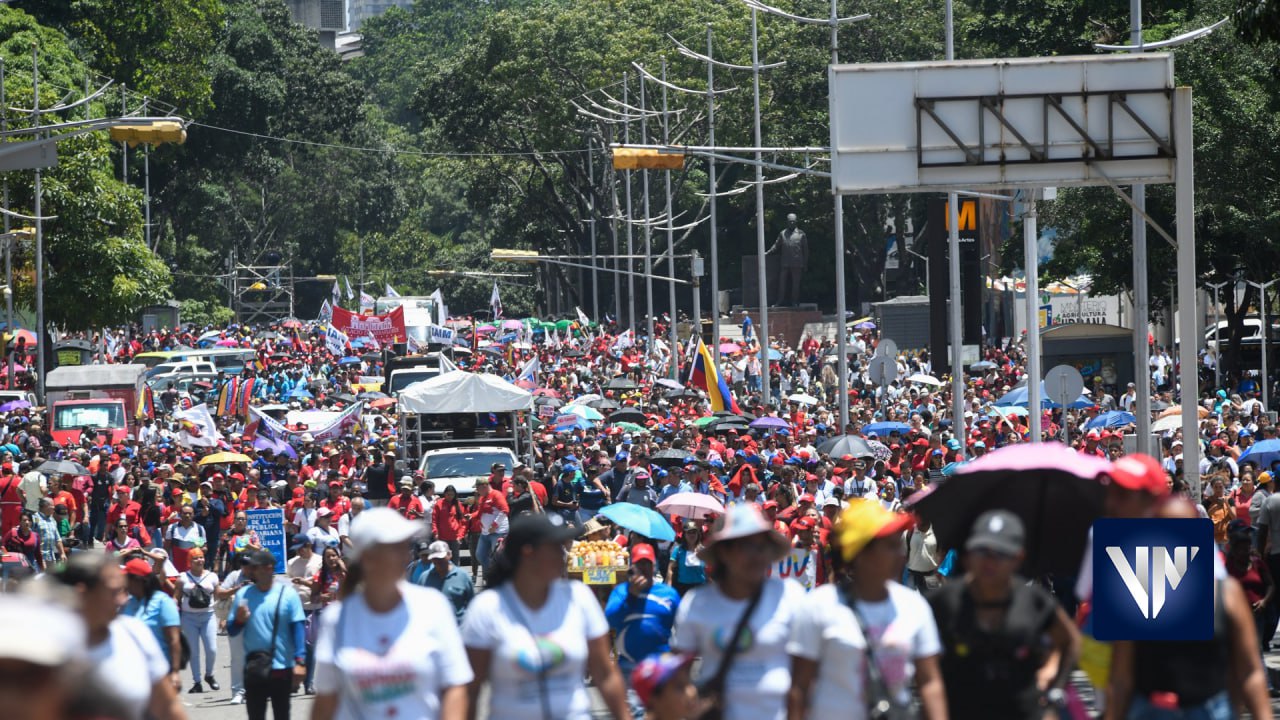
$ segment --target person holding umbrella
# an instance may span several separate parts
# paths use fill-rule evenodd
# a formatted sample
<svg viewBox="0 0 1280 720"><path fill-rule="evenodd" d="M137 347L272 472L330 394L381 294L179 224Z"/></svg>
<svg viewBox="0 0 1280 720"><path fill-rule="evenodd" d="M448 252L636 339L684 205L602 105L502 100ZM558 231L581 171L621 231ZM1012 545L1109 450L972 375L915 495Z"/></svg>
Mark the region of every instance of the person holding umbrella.
<svg viewBox="0 0 1280 720"><path fill-rule="evenodd" d="M1024 558L1025 529L1019 516L1005 510L992 510L979 515L965 544L964 565L967 572L960 581L947 584L929 596L944 650L941 664L949 710L955 717L1018 718L1038 717L1046 708L1062 713L1066 707L1065 687L1077 662L1081 642L1079 632L1050 592L1015 575ZM1040 670L1055 658L1057 670L1050 682L1041 686Z"/></svg>

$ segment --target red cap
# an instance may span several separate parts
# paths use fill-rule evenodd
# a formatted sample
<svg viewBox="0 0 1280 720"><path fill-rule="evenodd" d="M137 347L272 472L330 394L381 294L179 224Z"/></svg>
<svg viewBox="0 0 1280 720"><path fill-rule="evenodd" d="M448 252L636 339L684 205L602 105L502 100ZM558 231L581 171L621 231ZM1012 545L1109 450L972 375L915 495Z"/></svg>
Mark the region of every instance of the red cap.
<svg viewBox="0 0 1280 720"><path fill-rule="evenodd" d="M913 443L913 445L919 447L927 447L929 444L929 440L922 437L917 439Z"/></svg>
<svg viewBox="0 0 1280 720"><path fill-rule="evenodd" d="M846 462L854 460L853 456L849 454L844 454L838 459L841 461Z"/></svg>
<svg viewBox="0 0 1280 720"><path fill-rule="evenodd" d="M631 686L643 704L648 705L654 695L678 671L692 664L695 658L693 655L677 655L669 653L650 655L635 666L630 676Z"/></svg>
<svg viewBox="0 0 1280 720"><path fill-rule="evenodd" d="M148 562L140 558L135 558L128 561L122 568L125 574L137 577L145 577L153 574L154 570L152 565Z"/></svg>
<svg viewBox="0 0 1280 720"><path fill-rule="evenodd" d="M343 488L343 482L334 480L336 481L330 481L329 486L331 488Z"/></svg>
<svg viewBox="0 0 1280 720"><path fill-rule="evenodd" d="M778 507L778 503L773 500L766 500L762 505L762 510L769 510L771 509L776 510Z"/></svg>
<svg viewBox="0 0 1280 720"><path fill-rule="evenodd" d="M1112 463L1109 475L1116 484L1124 488L1147 493L1157 497L1166 496L1169 492L1166 471L1155 458L1144 454L1134 454L1124 456Z"/></svg>
<svg viewBox="0 0 1280 720"><path fill-rule="evenodd" d="M1210 444L1212 447L1223 448L1227 447L1227 443L1223 440L1219 438L1220 439L1214 439Z"/></svg>
<svg viewBox="0 0 1280 720"><path fill-rule="evenodd" d="M793 522L792 526L796 531L808 530L812 530L816 528L816 521L811 517L805 516Z"/></svg>
<svg viewBox="0 0 1280 720"><path fill-rule="evenodd" d="M633 564L642 560L647 560L656 564L656 555L652 545L640 543L634 546L631 550L631 561Z"/></svg>
<svg viewBox="0 0 1280 720"><path fill-rule="evenodd" d="M121 484L115 486L115 492L119 493L123 492L124 493L130 493L130 487L126 485Z"/></svg>
<svg viewBox="0 0 1280 720"><path fill-rule="evenodd" d="M815 496L810 493L804 493L798 497L798 502L807 502L812 503L816 502Z"/></svg>
<svg viewBox="0 0 1280 720"><path fill-rule="evenodd" d="M295 487L292 492L292 497L299 498L304 496L305 492L304 488L300 487Z"/></svg>

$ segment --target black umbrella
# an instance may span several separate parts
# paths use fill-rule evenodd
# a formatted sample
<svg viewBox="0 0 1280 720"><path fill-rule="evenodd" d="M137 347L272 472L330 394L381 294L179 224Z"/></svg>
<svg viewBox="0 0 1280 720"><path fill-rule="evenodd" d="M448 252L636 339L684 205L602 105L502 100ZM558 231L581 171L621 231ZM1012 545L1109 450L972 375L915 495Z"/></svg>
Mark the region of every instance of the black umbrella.
<svg viewBox="0 0 1280 720"><path fill-rule="evenodd" d="M537 396L534 401L535 405L540 406L562 407L563 403L560 399L547 396Z"/></svg>
<svg viewBox="0 0 1280 720"><path fill-rule="evenodd" d="M337 393L329 397L333 400L348 404L355 403L358 397L345 393Z"/></svg>
<svg viewBox="0 0 1280 720"><path fill-rule="evenodd" d="M687 459L693 456L686 451L674 448L660 451L650 457L650 462L655 465L665 468L678 467L683 465Z"/></svg>
<svg viewBox="0 0 1280 720"><path fill-rule="evenodd" d="M851 435L841 435L827 440L818 446L818 451L831 457L836 458L848 455L858 458L873 457L875 453L874 449L865 438Z"/></svg>
<svg viewBox="0 0 1280 720"><path fill-rule="evenodd" d="M381 399L389 397L387 394L377 391L361 392L355 399L362 400L372 400Z"/></svg>
<svg viewBox="0 0 1280 720"><path fill-rule="evenodd" d="M43 463L35 469L43 475L71 475L78 476L91 474L89 470L76 462L65 460L50 460Z"/></svg>
<svg viewBox="0 0 1280 720"><path fill-rule="evenodd" d="M610 380L606 387L607 389L618 390L633 390L638 389L639 385L632 380L624 376L618 376Z"/></svg>
<svg viewBox="0 0 1280 720"><path fill-rule="evenodd" d="M1009 510L1020 517L1026 529L1026 559L1022 570L1027 576L1048 573L1074 574L1079 568L1090 526L1102 511L1106 487L1096 479L1110 466L1102 459L1081 454L1059 443L1027 443L1008 446L959 468L951 478L911 497L907 503L920 517L931 522L940 548L962 548L977 518L984 512L995 509Z"/></svg>
<svg viewBox="0 0 1280 720"><path fill-rule="evenodd" d="M747 433L750 429L748 424L739 420L734 420L710 424L710 430L715 433L720 433L727 432L731 430L741 433Z"/></svg>
<svg viewBox="0 0 1280 720"><path fill-rule="evenodd" d="M618 410L621 406L617 403L608 399L600 399L588 402L586 406L599 410Z"/></svg>
<svg viewBox="0 0 1280 720"><path fill-rule="evenodd" d="M561 354L561 356L565 358L580 358L585 356L585 352L578 350L572 350Z"/></svg>
<svg viewBox="0 0 1280 720"><path fill-rule="evenodd" d="M643 425L647 423L649 419L644 413L633 408L624 408L613 412L607 417L607 422L611 424L623 422L629 422Z"/></svg>
<svg viewBox="0 0 1280 720"><path fill-rule="evenodd" d="M667 399L688 399L700 397L698 392L683 388L668 390L664 395Z"/></svg>

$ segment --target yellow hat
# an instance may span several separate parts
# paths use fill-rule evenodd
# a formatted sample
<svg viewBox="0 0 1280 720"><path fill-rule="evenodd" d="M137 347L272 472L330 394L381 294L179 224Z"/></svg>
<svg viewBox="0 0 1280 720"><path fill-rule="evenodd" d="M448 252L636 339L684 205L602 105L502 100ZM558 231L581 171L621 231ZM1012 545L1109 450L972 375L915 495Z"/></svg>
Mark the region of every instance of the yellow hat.
<svg viewBox="0 0 1280 720"><path fill-rule="evenodd" d="M909 514L894 513L884 508L878 500L855 499L848 502L848 506L839 517L835 526L836 538L843 560L848 563L868 544L874 539L899 533L914 524L914 517Z"/></svg>
<svg viewBox="0 0 1280 720"><path fill-rule="evenodd" d="M1264 471L1257 475L1256 484L1261 485L1266 484L1272 482L1272 476L1270 472Z"/></svg>

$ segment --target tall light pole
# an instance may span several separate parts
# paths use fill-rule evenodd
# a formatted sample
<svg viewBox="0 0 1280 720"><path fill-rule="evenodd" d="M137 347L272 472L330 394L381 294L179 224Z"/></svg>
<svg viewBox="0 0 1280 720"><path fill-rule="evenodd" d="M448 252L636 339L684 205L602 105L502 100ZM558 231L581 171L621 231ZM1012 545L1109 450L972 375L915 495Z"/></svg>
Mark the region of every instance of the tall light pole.
<svg viewBox="0 0 1280 720"><path fill-rule="evenodd" d="M1041 367L1038 307L1039 288L1038 283L1038 239L1037 190L1027 192L1025 214L1023 224L1024 235L1025 301L1027 353L1028 428L1031 442L1042 441L1042 412L1040 393Z"/></svg>
<svg viewBox="0 0 1280 720"><path fill-rule="evenodd" d="M33 214L35 218L35 260L36 326L37 398L41 405L46 405L45 390L45 376L46 372L45 353L46 346L50 341L46 327L44 307L42 189L42 170L36 167L34 177L33 198ZM38 48L33 48L33 103L32 124L38 126L40 111L38 55Z"/></svg>
<svg viewBox="0 0 1280 720"><path fill-rule="evenodd" d="M592 319L599 323L599 301L597 244L596 229L597 217L595 195L597 189L595 185L593 152L590 138L588 138L587 156L588 160L588 195L591 251Z"/></svg>
<svg viewBox="0 0 1280 720"><path fill-rule="evenodd" d="M636 324L635 311L636 307L635 296L635 283L633 251L634 232L633 215L633 196L631 184L632 170L624 170L624 177L626 201L626 242L629 328L634 336ZM629 87L628 74L624 71L623 78L623 104L629 103ZM624 121L624 143L630 144L630 117Z"/></svg>
<svg viewBox="0 0 1280 720"><path fill-rule="evenodd" d="M654 350L654 316L652 242L652 226L650 208L649 173L648 169L641 169L642 207L644 215L644 266L646 294L646 311L647 315L645 355L650 359ZM648 146L648 132L647 128L648 108L646 101L646 78L642 73L639 78L640 83L641 133L641 143Z"/></svg>
<svg viewBox="0 0 1280 720"><path fill-rule="evenodd" d="M669 371L672 379L677 380L679 376L679 364L678 313L675 281L668 281L670 313L669 333L670 339L670 348ZM667 269L669 276L674 279L675 272L673 200L670 169L664 171L666 199L667 248L666 249ZM664 145L670 145L668 94L668 87L666 73L666 60L665 55L662 59L662 110L663 124L662 128Z"/></svg>
<svg viewBox="0 0 1280 720"><path fill-rule="evenodd" d="M1220 367L1221 361L1221 337L1219 295L1219 290L1227 285L1231 285L1235 283L1223 281L1218 283L1205 283L1205 286L1213 289L1214 309L1214 332L1213 336L1214 346L1214 391L1221 387Z"/></svg>
<svg viewBox="0 0 1280 720"><path fill-rule="evenodd" d="M963 348L960 267L959 254L958 197L956 192L950 192L947 201L949 268L949 322L951 329L952 414L953 432L959 443L958 460L964 460L966 455L966 432L964 415L965 399L964 394L965 386L961 354ZM945 0L945 51L947 60L954 60L954 21L952 0Z"/></svg>
<svg viewBox="0 0 1280 720"><path fill-rule="evenodd" d="M754 121L755 169L756 213L757 229L757 274L760 326L758 330L760 337L762 403L768 404L771 394L770 360L769 355L770 339L767 280L763 172L763 155L759 149L762 145L760 94L760 68L758 46L758 11L753 7L751 13L753 92Z"/></svg>
<svg viewBox="0 0 1280 720"><path fill-rule="evenodd" d="M718 242L717 213L717 183L715 159L709 155L707 159L708 163L708 180L710 197L709 206L710 219L709 240L712 323L712 355L714 365L719 373L720 355L719 348L720 338L719 306ZM715 147L715 107L713 41L712 27L708 23L706 35L707 59L708 138L709 145ZM696 286L694 291L695 303L699 302L700 289ZM701 329L700 316L694 320L698 325L699 334Z"/></svg>
<svg viewBox="0 0 1280 720"><path fill-rule="evenodd" d="M1268 354L1269 337L1267 311L1267 289L1279 280L1272 280L1264 283L1259 283L1251 281L1245 281L1248 285L1258 288L1260 292L1259 307L1260 311L1262 344L1261 351L1261 378L1263 406L1265 410L1271 410L1269 399ZM1191 342L1191 338L1182 338L1180 342ZM1185 312L1193 312L1194 308L1181 309Z"/></svg>

